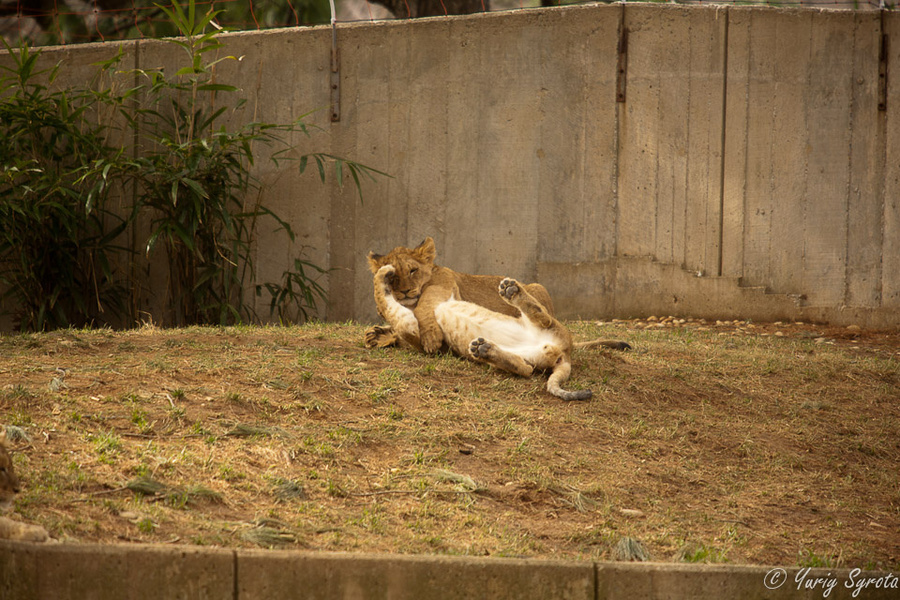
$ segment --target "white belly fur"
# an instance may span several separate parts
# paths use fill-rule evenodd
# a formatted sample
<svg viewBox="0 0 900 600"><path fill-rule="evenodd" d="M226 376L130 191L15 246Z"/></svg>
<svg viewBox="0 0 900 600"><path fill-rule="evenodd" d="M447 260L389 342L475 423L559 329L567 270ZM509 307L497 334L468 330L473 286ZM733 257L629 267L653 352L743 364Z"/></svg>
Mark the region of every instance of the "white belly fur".
<svg viewBox="0 0 900 600"><path fill-rule="evenodd" d="M470 342L477 338L482 338L497 346L521 357L532 364L544 355L543 350L545 346L556 342L552 333L535 325L525 317L516 318L491 311L471 303L454 300L448 300L438 305L435 310L436 319L444 334L445 339L458 354L467 355Z"/></svg>

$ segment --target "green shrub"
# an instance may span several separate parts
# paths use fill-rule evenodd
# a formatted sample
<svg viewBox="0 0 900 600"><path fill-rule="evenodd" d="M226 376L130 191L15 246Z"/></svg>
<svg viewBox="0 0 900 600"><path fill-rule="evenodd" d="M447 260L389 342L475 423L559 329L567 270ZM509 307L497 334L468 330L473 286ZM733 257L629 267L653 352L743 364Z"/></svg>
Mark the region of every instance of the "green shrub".
<svg viewBox="0 0 900 600"><path fill-rule="evenodd" d="M107 322L106 316L137 317L126 312L142 289L129 262L135 259L119 240L137 216L151 228L141 247L150 256L163 249L169 273L163 301L169 315L155 315L155 321L171 325L228 324L260 320L251 298L268 292L270 313L283 322L306 320L326 293L316 279L326 271L298 256L277 282L253 282L253 249L260 220L271 219L277 230L295 240L290 226L261 201L260 182L253 176L254 146L276 147L270 158L277 166L291 148L283 138L297 131L309 137L312 128L302 119L287 124L253 123L227 128L224 118L245 101L226 101L239 89L214 80L215 65L231 56L209 61L210 53L223 47L215 29L207 31L218 12L210 11L199 17L193 0L184 9L177 3L163 10L183 37L166 40L183 48L186 62L170 75L161 68L116 72L122 53L98 65L98 77L139 76L145 83L119 91L115 85L55 91L31 80L36 74L54 80L60 65L40 73L33 72L40 54L23 45L11 52L16 64L0 80L0 134L3 138L0 190L0 281L22 329L42 329ZM300 156L297 167L303 173L312 158L322 183L331 165L341 186L346 173L361 194L362 177L385 173L328 154L314 153ZM96 115L113 112L121 117L122 135L136 143L134 155L107 142L109 130ZM108 207L111 190L120 192L125 201L116 213Z"/></svg>
<svg viewBox="0 0 900 600"><path fill-rule="evenodd" d="M60 69L59 65L43 70L35 70L40 53L21 45L17 52L4 43L14 62L0 73L0 183L0 282L4 289L2 299L4 313L13 314L20 329L37 330L105 323L121 315L127 305L128 291L124 281L115 274L117 256L129 253L120 240L128 221L109 209L111 181L121 174L122 150L107 143L106 129L96 121L97 97L87 91L50 89Z"/></svg>

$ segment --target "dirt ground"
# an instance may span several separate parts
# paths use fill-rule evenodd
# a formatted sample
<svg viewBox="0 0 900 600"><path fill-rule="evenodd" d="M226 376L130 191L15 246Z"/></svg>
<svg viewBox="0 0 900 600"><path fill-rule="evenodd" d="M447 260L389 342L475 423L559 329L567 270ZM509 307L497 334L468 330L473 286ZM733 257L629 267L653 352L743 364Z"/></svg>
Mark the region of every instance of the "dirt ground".
<svg viewBox="0 0 900 600"><path fill-rule="evenodd" d="M23 484L12 518L44 526L61 542L156 543L378 552L513 556L584 560L616 560L631 539L631 557L644 551L651 560L900 569L900 334L806 324L655 320L569 323L577 339L621 339L634 346L630 352L578 350L570 388L593 388L592 400L566 404L543 391L545 379L519 379L452 356L426 356L396 349L368 350L362 345L364 326L353 323L302 326L74 331L0 336L0 421L16 439L14 461Z"/></svg>

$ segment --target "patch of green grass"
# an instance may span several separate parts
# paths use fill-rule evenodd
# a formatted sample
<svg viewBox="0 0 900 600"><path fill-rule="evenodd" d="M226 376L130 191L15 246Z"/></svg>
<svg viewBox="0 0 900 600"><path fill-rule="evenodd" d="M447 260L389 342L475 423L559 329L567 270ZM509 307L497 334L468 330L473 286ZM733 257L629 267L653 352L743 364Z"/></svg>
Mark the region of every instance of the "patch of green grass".
<svg viewBox="0 0 900 600"><path fill-rule="evenodd" d="M234 483L246 479L246 474L238 471L231 464L224 464L219 466L218 471L218 477L230 483Z"/></svg>
<svg viewBox="0 0 900 600"><path fill-rule="evenodd" d="M833 568L838 566L833 558L826 556L820 556L813 550L809 548L805 548L800 551L797 563L799 567L824 568Z"/></svg>
<svg viewBox="0 0 900 600"><path fill-rule="evenodd" d="M138 431L142 434L147 434L152 433L154 424L150 421L147 412L139 407L132 408L131 423L137 427Z"/></svg>
<svg viewBox="0 0 900 600"><path fill-rule="evenodd" d="M22 384L15 384L10 388L3 391L3 396L7 399L15 401L22 400L28 400L35 397L33 393Z"/></svg>
<svg viewBox="0 0 900 600"><path fill-rule="evenodd" d="M147 534L151 534L155 531L158 526L151 518L146 517L139 520L136 525L141 533Z"/></svg>
<svg viewBox="0 0 900 600"><path fill-rule="evenodd" d="M682 562L693 563L722 563L727 562L726 552L703 544L697 545L687 545L678 553L677 560Z"/></svg>
<svg viewBox="0 0 900 600"><path fill-rule="evenodd" d="M334 446L326 442L317 440L314 436L307 436L301 441L300 451L304 453L311 454L320 458L333 458L336 452Z"/></svg>
<svg viewBox="0 0 900 600"><path fill-rule="evenodd" d="M122 448L121 438L114 431L102 431L98 433L89 435L88 438L92 444L95 451L100 457L100 462L112 463L115 457Z"/></svg>
<svg viewBox="0 0 900 600"><path fill-rule="evenodd" d="M34 423L30 414L29 414L23 410L12 410L4 419L5 424L12 425L18 427L31 427Z"/></svg>

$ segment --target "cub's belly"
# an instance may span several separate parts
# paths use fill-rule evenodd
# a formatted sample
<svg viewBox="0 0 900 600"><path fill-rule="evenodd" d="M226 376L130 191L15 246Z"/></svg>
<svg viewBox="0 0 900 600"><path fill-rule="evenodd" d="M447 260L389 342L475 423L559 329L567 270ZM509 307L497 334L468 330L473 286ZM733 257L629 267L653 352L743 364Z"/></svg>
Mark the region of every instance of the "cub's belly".
<svg viewBox="0 0 900 600"><path fill-rule="evenodd" d="M466 354L470 343L473 339L482 338L508 351L519 355L532 353L546 345L556 343L555 337L548 331L532 325L529 321L498 313L467 302L449 300L438 305L435 310L436 319L444 334L444 338L451 347L460 354Z"/></svg>

